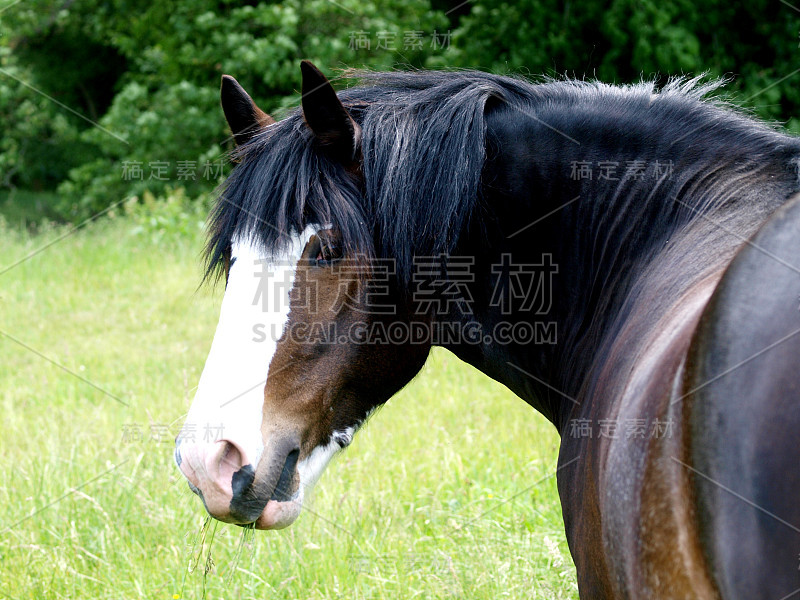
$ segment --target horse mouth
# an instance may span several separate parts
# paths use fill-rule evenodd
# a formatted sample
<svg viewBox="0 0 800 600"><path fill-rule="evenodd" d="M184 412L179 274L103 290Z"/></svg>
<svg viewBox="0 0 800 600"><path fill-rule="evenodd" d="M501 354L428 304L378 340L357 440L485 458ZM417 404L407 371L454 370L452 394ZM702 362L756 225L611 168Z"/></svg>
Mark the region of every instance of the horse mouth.
<svg viewBox="0 0 800 600"><path fill-rule="evenodd" d="M297 466L299 455L299 449L294 449L287 454L275 483L270 492L264 493L271 488L268 483L271 478L267 472L261 481L257 481L258 470L254 473L251 466L249 472L242 475L248 484L245 489L231 500L231 516L236 515L235 521L242 526L252 526L258 529L278 529L286 527L296 520L301 510L303 497ZM238 488L244 483L240 481Z"/></svg>

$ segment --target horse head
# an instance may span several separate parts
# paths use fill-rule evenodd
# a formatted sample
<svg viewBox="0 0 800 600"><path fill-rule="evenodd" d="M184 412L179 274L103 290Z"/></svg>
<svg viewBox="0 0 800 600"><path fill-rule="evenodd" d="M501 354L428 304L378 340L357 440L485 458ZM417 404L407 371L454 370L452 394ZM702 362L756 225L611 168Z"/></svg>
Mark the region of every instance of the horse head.
<svg viewBox="0 0 800 600"><path fill-rule="evenodd" d="M369 332L412 320L405 303L398 300L391 265L382 265L360 253L337 225L307 211L292 224L277 224L256 214L258 202L246 204L267 182L256 176L236 194L223 192L217 211L217 227L232 227L229 243L218 249L226 284L218 327L185 426L176 443L175 458L191 489L201 497L209 514L222 521L264 529L283 528L298 518L307 492L335 454L349 444L358 428L375 408L388 399L415 375L427 357L430 344L376 342ZM303 62L302 127L276 130L278 124L259 108L233 77L222 77L222 107L241 153L239 169L250 168L252 147L268 153L294 135L331 174L326 181L333 193L360 194L360 165L359 128L328 81L311 63ZM257 232L269 228L277 231L272 244L266 245ZM235 213L233 226L224 220L229 213ZM200 434L214 430L214 439Z"/></svg>

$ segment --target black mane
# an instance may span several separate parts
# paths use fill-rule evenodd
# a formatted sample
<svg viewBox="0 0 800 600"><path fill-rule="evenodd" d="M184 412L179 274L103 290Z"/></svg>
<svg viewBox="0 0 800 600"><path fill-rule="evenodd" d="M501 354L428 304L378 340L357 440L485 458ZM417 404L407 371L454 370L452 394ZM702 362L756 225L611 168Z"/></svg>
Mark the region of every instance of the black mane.
<svg viewBox="0 0 800 600"><path fill-rule="evenodd" d="M414 72L410 73L363 73L356 75L368 85L347 89L338 95L362 129L363 190L354 177L317 147L299 109L263 132L235 153L239 163L224 185L210 222L210 237L207 248L209 272L219 265L235 234L249 236L269 249L279 245L288 233L302 230L307 223L334 223L341 232L346 250L352 254L395 257L400 280L408 280L414 255L431 255L451 251L475 206L484 159L486 126L484 112L487 101L492 95L522 99L531 88L530 84L479 72Z"/></svg>
<svg viewBox="0 0 800 600"><path fill-rule="evenodd" d="M400 283L409 283L414 257L451 253L480 201L481 178L486 160L487 132L486 113L503 104L522 119L537 115L550 131L572 132L586 143L602 132L607 148L625 148L628 124L651 124L660 137L652 142L686 156L686 148L698 147L695 166L710 165L716 173L721 160L744 172L787 143L797 153L797 141L716 102L701 99L720 84L701 84L696 80L673 80L658 92L652 82L620 87L581 81L549 81L540 84L476 71L354 73L363 84L343 91L338 95L362 129L363 182L317 147L299 109L262 132L235 153L239 163L220 191L219 200L211 216L207 256L209 274L220 264L234 236L247 236L270 250L309 223L333 223L340 231L348 254L395 258ZM575 146L561 139L558 149L541 149L568 165L557 176L568 177L569 155L580 156ZM698 201L702 208L720 201L724 194L703 193ZM691 178L672 184L683 189L698 182ZM620 185L608 192L623 203ZM599 220L610 214L607 206L597 208ZM646 195L650 202L660 201L651 191ZM620 124L615 131L607 131L616 121Z"/></svg>

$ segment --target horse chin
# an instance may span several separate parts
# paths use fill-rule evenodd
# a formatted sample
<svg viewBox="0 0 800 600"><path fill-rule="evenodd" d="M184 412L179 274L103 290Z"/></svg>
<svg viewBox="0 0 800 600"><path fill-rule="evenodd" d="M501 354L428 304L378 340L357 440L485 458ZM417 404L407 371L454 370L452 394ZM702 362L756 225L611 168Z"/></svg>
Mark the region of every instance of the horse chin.
<svg viewBox="0 0 800 600"><path fill-rule="evenodd" d="M266 505L262 513L256 521L254 525L256 529L264 530L281 529L289 526L296 520L300 513L302 508L302 494L298 493L289 500L285 501L269 500Z"/></svg>

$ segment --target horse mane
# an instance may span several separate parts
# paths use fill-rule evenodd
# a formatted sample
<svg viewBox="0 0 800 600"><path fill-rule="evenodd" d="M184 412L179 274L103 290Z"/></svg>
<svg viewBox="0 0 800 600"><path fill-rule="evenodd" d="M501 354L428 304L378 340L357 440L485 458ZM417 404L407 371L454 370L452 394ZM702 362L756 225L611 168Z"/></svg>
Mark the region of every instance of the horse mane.
<svg viewBox="0 0 800 600"><path fill-rule="evenodd" d="M570 119L570 110L552 110L565 106L592 103L599 118L609 119L619 112L629 119L652 118L651 102L662 102L661 118L665 123L687 113L700 125L683 143L689 145L712 134L746 132L739 140L754 140L752 149L741 143L739 155L752 151L759 157L786 137L715 100L703 100L723 82L700 83L700 78L674 79L657 91L652 81L622 87L576 80L549 80L536 84L522 79L473 71L419 71L382 73L351 71L345 76L362 84L344 90L338 95L362 130L362 180L318 147L298 108L283 120L268 127L234 153L235 169L221 188L210 219L206 251L207 276L216 271L235 237L245 237L269 250L281 246L292 232L302 231L308 223L331 223L340 231L347 254L394 259L400 285L410 283L414 257L451 253L480 202L481 175L486 159L487 113L500 103L525 114L546 113L562 120ZM676 137L686 133L685 129L667 133ZM553 122L552 129L570 125Z"/></svg>
<svg viewBox="0 0 800 600"><path fill-rule="evenodd" d="M349 255L394 258L399 280L409 282L414 256L430 256L451 251L475 207L485 154L486 124L483 111L491 95L507 95L514 86L521 97L530 84L479 72L421 72L373 73L356 72L348 75L367 84L342 91L338 96L362 129L363 184L316 145L299 109L253 138L249 143L235 150L234 159L239 162L219 192L219 198L211 214L207 250L207 274L220 265L234 237L244 236L268 249L278 248L291 232L301 231L307 223L333 223L341 233L343 245Z"/></svg>

